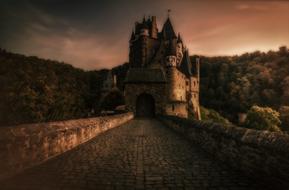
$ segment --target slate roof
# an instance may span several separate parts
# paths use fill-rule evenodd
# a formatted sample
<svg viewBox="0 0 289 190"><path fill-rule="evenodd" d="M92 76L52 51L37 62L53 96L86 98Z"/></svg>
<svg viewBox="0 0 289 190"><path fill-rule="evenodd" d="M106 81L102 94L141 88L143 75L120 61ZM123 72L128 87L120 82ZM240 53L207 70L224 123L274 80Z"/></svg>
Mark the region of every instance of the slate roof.
<svg viewBox="0 0 289 190"><path fill-rule="evenodd" d="M169 18L168 18L165 23L162 30L162 34L165 39L170 39L177 38L177 37L174 31L173 27Z"/></svg>
<svg viewBox="0 0 289 190"><path fill-rule="evenodd" d="M125 81L125 83L165 83L166 81L165 76L162 70L160 69L139 68L130 68L127 74Z"/></svg>
<svg viewBox="0 0 289 190"><path fill-rule="evenodd" d="M186 76L192 76L192 71L191 73L192 67L192 66L189 55L188 51L186 50L184 53L182 61L180 65L180 69L182 73L183 72Z"/></svg>
<svg viewBox="0 0 289 190"><path fill-rule="evenodd" d="M166 49L166 55L175 55L176 57L176 42L172 40L170 40L168 47Z"/></svg>

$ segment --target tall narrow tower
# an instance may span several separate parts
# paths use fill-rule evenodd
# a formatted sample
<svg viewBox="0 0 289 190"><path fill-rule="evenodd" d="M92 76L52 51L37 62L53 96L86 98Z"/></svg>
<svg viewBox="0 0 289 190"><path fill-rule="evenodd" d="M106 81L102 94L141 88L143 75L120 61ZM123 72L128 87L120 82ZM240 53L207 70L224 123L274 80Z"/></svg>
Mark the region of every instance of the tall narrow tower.
<svg viewBox="0 0 289 190"><path fill-rule="evenodd" d="M153 39L157 39L158 34L158 30L156 20L156 16L152 16L151 27L151 36Z"/></svg>
<svg viewBox="0 0 289 190"><path fill-rule="evenodd" d="M177 94L178 84L178 80L177 82L178 77L177 60L176 49L176 45L172 42L174 41L170 41L169 44L168 48L167 48L165 60L166 60L166 66L168 83L167 88L168 101L179 101L180 99L178 92Z"/></svg>
<svg viewBox="0 0 289 190"><path fill-rule="evenodd" d="M200 80L200 59L198 56L196 59L196 74L198 82L199 84Z"/></svg>

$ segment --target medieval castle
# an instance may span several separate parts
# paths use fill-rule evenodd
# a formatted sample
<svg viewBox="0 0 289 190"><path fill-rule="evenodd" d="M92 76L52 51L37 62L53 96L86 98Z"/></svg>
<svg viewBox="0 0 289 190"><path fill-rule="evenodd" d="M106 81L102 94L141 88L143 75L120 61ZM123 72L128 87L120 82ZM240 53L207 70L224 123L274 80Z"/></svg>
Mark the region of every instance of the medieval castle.
<svg viewBox="0 0 289 190"><path fill-rule="evenodd" d="M142 22L136 22L134 31L133 31L129 42L130 46L129 59L130 68L125 79L125 97L127 109L134 112L138 116L151 116L155 114L175 115L182 117L188 117L188 112L192 113L196 119L200 119L199 96L199 86L200 76L199 69L200 67L198 58L194 64L191 63L188 50L185 46L180 35L176 35L169 16L160 33L156 22L156 16L152 16L147 19L144 17Z"/></svg>

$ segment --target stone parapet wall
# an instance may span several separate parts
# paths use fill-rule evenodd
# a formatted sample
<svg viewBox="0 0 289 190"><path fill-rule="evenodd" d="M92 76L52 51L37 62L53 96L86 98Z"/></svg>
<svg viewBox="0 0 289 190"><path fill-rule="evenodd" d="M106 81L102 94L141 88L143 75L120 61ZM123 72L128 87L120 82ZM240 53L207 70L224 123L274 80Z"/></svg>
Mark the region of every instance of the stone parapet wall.
<svg viewBox="0 0 289 190"><path fill-rule="evenodd" d="M192 120L169 116L160 116L160 120L176 131L184 135L188 139L199 146L216 159L229 165L234 169L238 170L245 173L252 178L267 178L275 182L289 184L289 135L285 133L279 132L260 131L233 126L226 126L219 124L208 122L190 121Z"/></svg>
<svg viewBox="0 0 289 190"><path fill-rule="evenodd" d="M118 126L134 118L132 113L126 113L117 115L92 118L79 119L73 120L53 122L34 124L24 124L16 126L4 127L0 127L0 179L10 176L25 169L38 164L46 160L73 148L80 144L85 142L93 138L103 132Z"/></svg>

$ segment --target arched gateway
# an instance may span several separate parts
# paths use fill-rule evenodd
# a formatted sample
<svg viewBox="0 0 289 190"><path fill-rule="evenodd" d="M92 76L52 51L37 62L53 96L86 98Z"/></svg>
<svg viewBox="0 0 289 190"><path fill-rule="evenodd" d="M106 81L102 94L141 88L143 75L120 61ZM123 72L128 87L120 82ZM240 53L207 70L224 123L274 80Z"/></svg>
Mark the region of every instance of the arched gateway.
<svg viewBox="0 0 289 190"><path fill-rule="evenodd" d="M155 114L155 101L152 95L144 93L142 93L137 97L136 104L136 116L139 117L153 117Z"/></svg>

